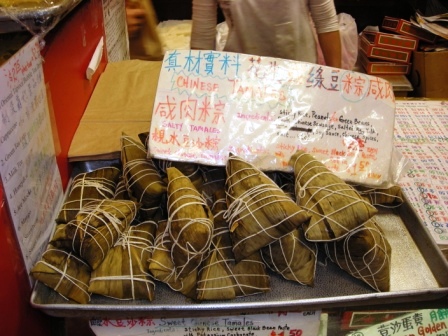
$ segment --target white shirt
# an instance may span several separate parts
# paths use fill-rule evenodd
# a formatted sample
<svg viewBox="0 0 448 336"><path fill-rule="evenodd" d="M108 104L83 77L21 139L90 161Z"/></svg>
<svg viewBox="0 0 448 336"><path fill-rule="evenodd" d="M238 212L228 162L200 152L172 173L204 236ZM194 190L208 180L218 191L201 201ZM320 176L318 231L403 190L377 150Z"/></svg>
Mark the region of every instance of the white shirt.
<svg viewBox="0 0 448 336"><path fill-rule="evenodd" d="M191 39L191 48L196 49L215 49L215 44L217 17L217 9L218 3L222 10L229 28L229 34L224 50L243 53L297 60L316 63L317 59L316 37L313 29L313 25L318 33L322 33L340 30L333 0L193 0L193 23Z"/></svg>

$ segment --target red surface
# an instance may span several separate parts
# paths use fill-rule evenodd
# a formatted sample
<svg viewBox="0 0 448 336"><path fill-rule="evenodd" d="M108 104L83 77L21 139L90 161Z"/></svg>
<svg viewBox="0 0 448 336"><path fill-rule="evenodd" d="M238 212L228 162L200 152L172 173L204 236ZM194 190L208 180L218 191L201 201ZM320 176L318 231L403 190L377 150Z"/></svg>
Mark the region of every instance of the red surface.
<svg viewBox="0 0 448 336"><path fill-rule="evenodd" d="M42 51L45 80L49 97L50 110L53 115L53 123L56 127L57 133L55 139L58 164L61 174L63 186L67 186L70 170L67 160L67 156L71 141L97 81L107 62L106 52L103 52L103 59L97 72L90 81L85 78L86 69L101 37L104 36L102 6L101 0L85 0L44 37L46 45ZM6 203L3 197L3 192L1 187L0 206L0 272L1 276L0 297L1 335L31 335L36 336L53 334L57 320L32 307L30 303L31 288L28 275L26 270Z"/></svg>
<svg viewBox="0 0 448 336"><path fill-rule="evenodd" d="M84 1L59 23L45 38L46 45L42 53L44 60L44 75L50 97L50 106L53 110L55 122L58 133L55 139L57 150L57 159L64 187L66 187L70 173L70 169L67 159L70 144L91 95L100 75L107 63L106 51L103 52L103 58L99 68L90 81L86 79L85 73L91 58L104 32L102 6L101 0Z"/></svg>
<svg viewBox="0 0 448 336"><path fill-rule="evenodd" d="M2 278L0 289L0 297L1 335L31 335L31 329L33 336L50 335L50 331L53 319L52 318L33 308L30 304L31 289L26 270L17 242L12 223L9 216L9 212L3 196L3 188L0 184L0 235L2 238L0 245L0 273Z"/></svg>

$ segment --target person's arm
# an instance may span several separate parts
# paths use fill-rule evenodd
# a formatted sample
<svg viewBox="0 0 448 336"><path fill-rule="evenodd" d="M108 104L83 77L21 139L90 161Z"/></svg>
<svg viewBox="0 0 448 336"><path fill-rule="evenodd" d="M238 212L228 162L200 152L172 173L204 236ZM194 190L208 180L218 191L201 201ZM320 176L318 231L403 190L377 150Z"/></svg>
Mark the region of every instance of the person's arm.
<svg viewBox="0 0 448 336"><path fill-rule="evenodd" d="M217 0L192 0L192 28L190 45L191 49L195 49L214 50L216 41L217 10Z"/></svg>
<svg viewBox="0 0 448 336"><path fill-rule="evenodd" d="M319 42L324 58L326 65L340 68L342 65L342 50L339 29L339 24L334 3L333 0L310 0L310 8L311 16L315 25Z"/></svg>
<svg viewBox="0 0 448 336"><path fill-rule="evenodd" d="M145 11L140 5L137 1L125 1L126 16L126 20L128 32L129 37L135 37L142 28L146 20L145 15Z"/></svg>
<svg viewBox="0 0 448 336"><path fill-rule="evenodd" d="M341 46L340 31L333 31L331 32L322 33L318 34L318 38L319 42L326 65L333 67L341 68L342 64L342 53Z"/></svg>

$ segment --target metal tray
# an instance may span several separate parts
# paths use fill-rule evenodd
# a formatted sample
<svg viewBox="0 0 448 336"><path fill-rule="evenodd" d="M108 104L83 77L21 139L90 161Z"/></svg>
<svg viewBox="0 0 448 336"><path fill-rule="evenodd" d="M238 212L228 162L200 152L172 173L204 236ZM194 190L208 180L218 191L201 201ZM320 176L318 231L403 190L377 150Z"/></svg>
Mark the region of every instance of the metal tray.
<svg viewBox="0 0 448 336"><path fill-rule="evenodd" d="M70 0L44 1L33 3L30 0L29 5L1 7L1 0L0 1L0 33L10 33L14 32L27 31L44 34L54 27L60 20L79 4L83 0Z"/></svg>
<svg viewBox="0 0 448 336"><path fill-rule="evenodd" d="M346 273L333 263L323 259L323 253L320 254L315 276L315 286L311 288L286 280L271 272L271 292L264 294L259 294L227 301L215 301L193 302L181 294L173 291L162 283L156 281L155 299L151 302L144 300L122 301L93 294L89 304L78 304L66 300L54 291L39 282L35 284L31 298L32 306L50 315L60 317L76 317L93 319L100 318L127 318L175 316L210 316L216 314L235 314L265 311L270 311L336 308L351 306L361 306L435 300L448 295L448 263L427 230L418 219L414 210L406 203L394 210L381 210L377 216L378 222L384 231L392 249L391 268L391 290L387 292L375 292L370 287ZM88 162L85 167L79 167L76 169L92 169L96 167Z"/></svg>

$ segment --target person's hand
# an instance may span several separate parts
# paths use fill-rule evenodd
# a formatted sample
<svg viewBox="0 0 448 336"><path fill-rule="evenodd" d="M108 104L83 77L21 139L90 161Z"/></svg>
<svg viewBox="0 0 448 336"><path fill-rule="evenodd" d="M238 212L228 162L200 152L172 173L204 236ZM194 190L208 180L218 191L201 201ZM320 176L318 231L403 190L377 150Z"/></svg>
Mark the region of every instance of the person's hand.
<svg viewBox="0 0 448 336"><path fill-rule="evenodd" d="M126 1L126 19L129 37L133 37L137 35L143 26L145 22L145 11L135 2L130 1Z"/></svg>

